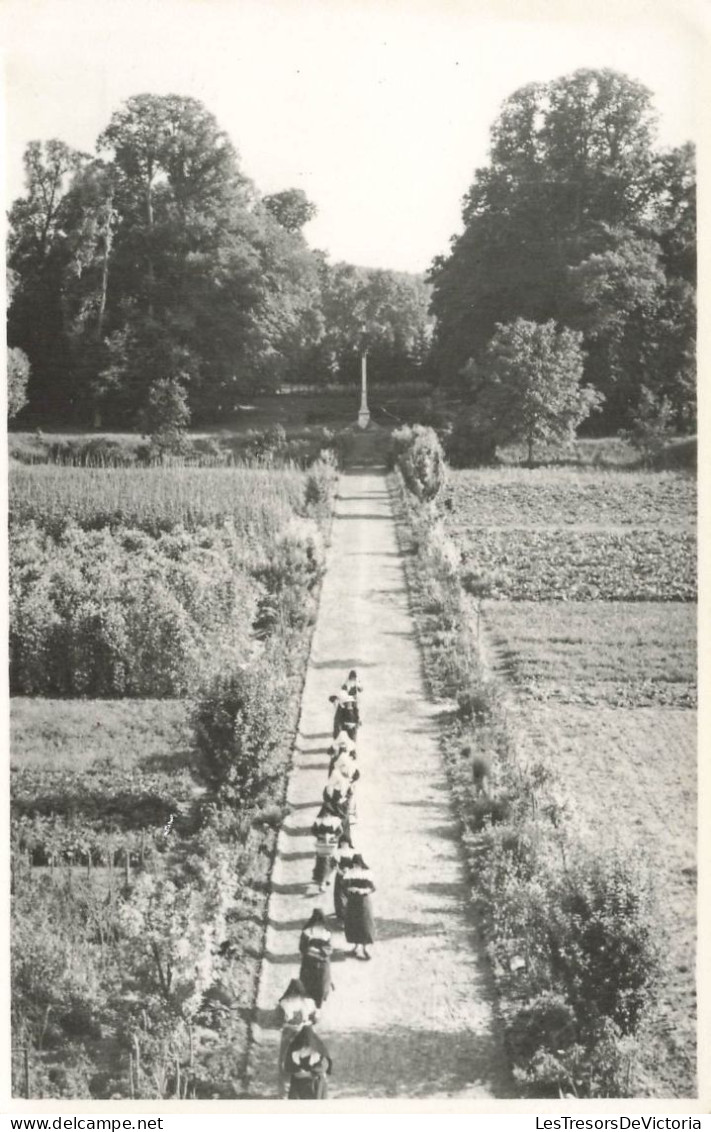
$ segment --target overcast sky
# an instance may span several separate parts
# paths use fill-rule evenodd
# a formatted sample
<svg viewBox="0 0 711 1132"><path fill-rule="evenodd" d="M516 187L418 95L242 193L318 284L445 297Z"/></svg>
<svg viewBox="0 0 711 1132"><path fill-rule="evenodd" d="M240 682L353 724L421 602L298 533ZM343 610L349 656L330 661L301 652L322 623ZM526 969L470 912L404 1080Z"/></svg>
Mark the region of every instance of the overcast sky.
<svg viewBox="0 0 711 1132"><path fill-rule="evenodd" d="M668 145L698 137L700 73L707 43L680 1L665 10L647 0L627 0L625 20L586 22L579 14L620 10L621 0L607 9L599 1L529 0L438 0L99 0L0 0L4 29L7 194L10 200L23 190L22 151L29 140L55 137L88 152L115 109L130 95L144 92L188 94L203 101L237 145L244 170L264 193L298 185L318 207L319 215L305 230L310 243L352 263L418 271L446 249L460 222L460 202L476 167L487 159L488 131L503 99L526 82L551 79L580 67L612 67L642 81L652 90L660 119L659 144ZM553 11L568 15L562 19L540 18Z"/></svg>

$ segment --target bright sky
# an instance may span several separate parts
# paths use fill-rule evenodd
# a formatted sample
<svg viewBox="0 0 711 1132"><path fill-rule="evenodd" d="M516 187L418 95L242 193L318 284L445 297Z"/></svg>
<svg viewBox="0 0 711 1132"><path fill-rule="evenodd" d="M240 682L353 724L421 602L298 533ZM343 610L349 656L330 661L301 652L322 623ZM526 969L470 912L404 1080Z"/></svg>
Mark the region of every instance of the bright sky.
<svg viewBox="0 0 711 1132"><path fill-rule="evenodd" d="M612 67L642 81L652 90L660 120L659 143L668 145L699 137L700 72L708 46L693 13L685 15L682 0L664 9L646 0L602 4L596 0L478 0L73 0L0 0L6 68L5 107L7 193L10 200L23 191L22 151L29 140L56 137L88 152L115 109L131 94L172 92L197 97L212 111L238 148L244 170L264 193L300 186L320 211L305 231L310 243L354 264L423 271L460 227L460 202L476 166L486 161L489 128L504 98L526 82L553 78L581 67Z"/></svg>

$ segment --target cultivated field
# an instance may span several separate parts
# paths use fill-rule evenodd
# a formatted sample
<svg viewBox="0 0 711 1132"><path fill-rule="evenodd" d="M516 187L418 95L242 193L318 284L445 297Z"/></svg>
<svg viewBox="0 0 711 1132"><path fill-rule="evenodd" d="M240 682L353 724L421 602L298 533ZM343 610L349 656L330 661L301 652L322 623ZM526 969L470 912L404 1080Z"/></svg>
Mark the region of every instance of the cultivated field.
<svg viewBox="0 0 711 1132"><path fill-rule="evenodd" d="M12 759L12 984L14 1093L38 1097L234 1097L243 1092L247 1034L262 943L266 889L322 560L322 526L328 509L329 471L305 473L292 468L84 468L41 466L12 469L10 487ZM244 671L252 673L275 724L258 732L266 766L262 780L239 782L239 805L226 806L198 754L189 714L208 697L208 719L220 721L221 698ZM243 703L243 743L248 743L260 709Z"/></svg>
<svg viewBox="0 0 711 1132"><path fill-rule="evenodd" d="M695 1087L696 728L695 483L686 476L667 473L512 471L452 473L447 527L463 553L466 587L479 599L488 661L511 688L509 712L520 754L531 764L543 759L559 773L583 838L593 845L621 845L650 869L656 896L660 943L664 956L664 980L657 1014L644 1042L644 1063L638 1070L639 1087L653 1095L692 1095Z"/></svg>

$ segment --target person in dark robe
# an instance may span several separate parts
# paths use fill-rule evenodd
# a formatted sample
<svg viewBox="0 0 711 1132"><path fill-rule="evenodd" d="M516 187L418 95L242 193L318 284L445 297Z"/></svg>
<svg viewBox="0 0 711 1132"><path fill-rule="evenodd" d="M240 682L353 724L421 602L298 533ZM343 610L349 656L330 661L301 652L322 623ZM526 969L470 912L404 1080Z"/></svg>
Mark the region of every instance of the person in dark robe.
<svg viewBox="0 0 711 1132"><path fill-rule="evenodd" d="M334 883L334 913L339 921L344 921L347 898L344 882L349 870L353 864L355 852L350 838L342 836L339 842L336 858L336 871Z"/></svg>
<svg viewBox="0 0 711 1132"><path fill-rule="evenodd" d="M331 1073L333 1063L325 1044L310 1026L305 1026L296 1037L288 1050L287 1061L290 1076L289 1099L327 1099L327 1078Z"/></svg>
<svg viewBox="0 0 711 1132"><path fill-rule="evenodd" d="M338 694L328 697L335 707L333 726L333 735L334 739L342 731L346 731L350 738L355 742L357 737L358 721L358 710L357 705L353 698L341 689Z"/></svg>
<svg viewBox="0 0 711 1132"><path fill-rule="evenodd" d="M340 774L332 775L328 780L323 792L323 807L327 812L339 818L342 827L340 832L350 839L352 790L350 779Z"/></svg>
<svg viewBox="0 0 711 1132"><path fill-rule="evenodd" d="M371 873L360 854L355 854L352 865L345 877L343 882L347 898L345 913L344 926L346 940L354 945L351 954L357 958L370 959L367 947L375 942L375 926L371 898L375 888ZM363 955L357 954L360 947Z"/></svg>
<svg viewBox="0 0 711 1132"><path fill-rule="evenodd" d="M330 959L332 948L330 931L327 926L323 911L316 908L302 930L299 947L301 957L300 980L308 995L320 1009L332 989Z"/></svg>
<svg viewBox="0 0 711 1132"><path fill-rule="evenodd" d="M287 1060L289 1048L304 1026L312 1025L318 1017L318 1010L314 1001L308 996L302 981L293 978L279 1001L279 1010L282 1021L282 1029L278 1063L279 1071L279 1093L282 1098L287 1094L290 1076Z"/></svg>
<svg viewBox="0 0 711 1132"><path fill-rule="evenodd" d="M351 697L355 704L355 711L358 728L362 721L358 696L364 690L359 681L356 670L351 669L343 685L341 690Z"/></svg>
<svg viewBox="0 0 711 1132"><path fill-rule="evenodd" d="M338 842L343 832L343 820L337 807L328 805L324 802L312 827L312 832L316 840L315 850L316 854L312 879L321 892L325 891L335 867L335 858Z"/></svg>

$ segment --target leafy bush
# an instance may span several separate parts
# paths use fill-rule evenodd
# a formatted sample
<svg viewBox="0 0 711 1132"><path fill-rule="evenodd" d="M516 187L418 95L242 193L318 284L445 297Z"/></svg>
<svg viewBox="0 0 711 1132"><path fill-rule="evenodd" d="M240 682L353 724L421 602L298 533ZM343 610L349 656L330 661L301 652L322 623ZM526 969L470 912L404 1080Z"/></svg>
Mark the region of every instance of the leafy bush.
<svg viewBox="0 0 711 1132"><path fill-rule="evenodd" d="M287 726L287 688L284 680L269 665L263 664L252 668L240 667L213 675L197 698L192 714L195 756L194 773L224 803L239 808L256 806L265 792L278 778L282 769L276 758Z"/></svg>
<svg viewBox="0 0 711 1132"><path fill-rule="evenodd" d="M307 474L305 488L305 503L307 507L314 508L317 513L326 509L330 510L337 477L337 463L335 454L332 450L328 449L322 452L318 460L312 464Z"/></svg>
<svg viewBox="0 0 711 1132"><path fill-rule="evenodd" d="M150 386L146 404L139 416L143 434L150 435L155 445L169 450L175 446L179 446L182 436L190 421L190 410L188 404L188 396L184 386L178 378L162 378L157 380Z"/></svg>
<svg viewBox="0 0 711 1132"><path fill-rule="evenodd" d="M325 553L318 529L313 520L303 520L293 522L273 548L268 559L254 568L254 576L263 586L266 592L259 604L253 627L262 638L269 636L278 628L287 633L311 623L315 615L315 590L325 567Z"/></svg>
<svg viewBox="0 0 711 1132"><path fill-rule="evenodd" d="M624 1034L633 1033L639 1024L643 1012L650 1003L659 973L659 962L649 895L641 879L619 855L585 852L577 855L559 875L551 893L551 917L549 927L552 971L574 1008L583 1029L594 1028L600 1019L607 1018Z"/></svg>
<svg viewBox="0 0 711 1132"><path fill-rule="evenodd" d="M287 434L282 424L276 423L265 430L254 435L247 449L247 455L251 458L266 463L271 463L277 455L284 453L287 447Z"/></svg>
<svg viewBox="0 0 711 1132"><path fill-rule="evenodd" d="M653 467L658 463L665 448L672 438L674 431L674 409L670 401L665 397L658 397L648 388L642 384L640 391L640 399L633 418L631 429L625 430L620 434L622 439L626 440L640 453L643 463L648 467Z"/></svg>
<svg viewBox="0 0 711 1132"><path fill-rule="evenodd" d="M206 529L200 533L176 532L153 538L138 530L84 531L69 525L57 540L29 523L12 530L10 662L11 688L19 694L118 696L176 696L188 691L194 674L220 648L225 654L244 654L248 646L249 614L257 609L258 586L239 565L229 533Z"/></svg>
<svg viewBox="0 0 711 1132"><path fill-rule="evenodd" d="M402 437L406 430L399 430L400 436L396 442L397 459L408 487L422 502L429 502L435 499L446 483L446 467L444 453L439 439L433 429L416 424L409 432L410 436Z"/></svg>

